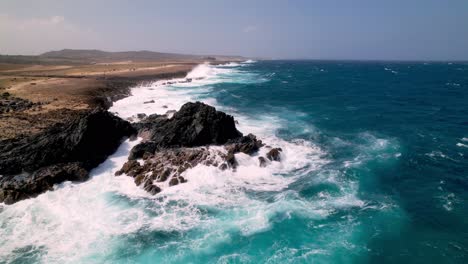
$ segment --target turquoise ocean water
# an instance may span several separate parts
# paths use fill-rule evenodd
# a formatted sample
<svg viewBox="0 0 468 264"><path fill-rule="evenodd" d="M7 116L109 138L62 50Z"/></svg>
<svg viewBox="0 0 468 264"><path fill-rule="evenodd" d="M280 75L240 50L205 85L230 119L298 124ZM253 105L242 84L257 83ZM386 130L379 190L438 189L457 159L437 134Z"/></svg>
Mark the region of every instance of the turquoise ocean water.
<svg viewBox="0 0 468 264"><path fill-rule="evenodd" d="M188 183L168 189L153 197L138 189L129 177L113 177L113 172L125 161L129 149L137 143L126 141L112 157L93 172L91 180L82 184L64 183L51 192L10 206L0 205L0 262L15 263L344 263L468 263L468 63L457 63L270 61L250 62L214 66L202 64L189 74L193 82L168 86L158 83L133 89L133 96L119 101L110 110L125 118L141 113L162 113L168 109L177 109L186 101L202 100L235 117L242 133L254 133L269 145L283 147L282 162L273 162L265 169L259 168L254 157L237 154L240 166L236 172L221 172L214 168L200 166L187 172ZM149 99L156 99L155 105L141 104Z"/></svg>

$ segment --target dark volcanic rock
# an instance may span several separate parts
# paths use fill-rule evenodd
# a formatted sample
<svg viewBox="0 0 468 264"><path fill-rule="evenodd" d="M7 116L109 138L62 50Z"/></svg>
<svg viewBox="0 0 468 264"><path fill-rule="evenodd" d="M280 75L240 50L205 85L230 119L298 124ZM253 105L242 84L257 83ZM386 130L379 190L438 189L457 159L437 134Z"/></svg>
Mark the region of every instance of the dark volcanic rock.
<svg viewBox="0 0 468 264"><path fill-rule="evenodd" d="M200 102L194 103L187 103L183 105L179 111L175 113L171 119L167 119L156 122L151 129L152 135L151 139L159 146L164 147L193 147L213 144L218 145L226 143L228 140L240 137L242 134L236 129L233 117L222 112L217 111L214 107L209 106Z"/></svg>
<svg viewBox="0 0 468 264"><path fill-rule="evenodd" d="M267 160L263 157L258 157L259 162L259 166L262 167L266 167L267 165Z"/></svg>
<svg viewBox="0 0 468 264"><path fill-rule="evenodd" d="M249 155L255 154L264 144L252 134L244 136L236 129L233 117L217 110L201 102L183 104L181 109L172 116L168 117L169 113L165 115L151 115L133 124L144 141L137 145L131 150L128 161L116 175L124 173L134 178L134 183L151 193L159 193L162 186L172 186L187 182L182 175L187 169L192 168L200 164L208 166L213 166L223 170L231 169L235 170L238 165L235 154L240 152ZM270 159L279 160L279 149L274 149L266 156ZM265 167L269 161L264 157L259 157L259 167ZM223 145L226 151L213 148L200 147L209 145ZM143 166L135 160L143 158ZM166 181L165 185L159 184Z"/></svg>
<svg viewBox="0 0 468 264"><path fill-rule="evenodd" d="M232 168L236 168L238 164L235 158L234 153L230 152L226 157L226 161L229 167L230 166Z"/></svg>
<svg viewBox="0 0 468 264"><path fill-rule="evenodd" d="M219 169L223 171L227 169L228 169L228 165L225 163L224 163L220 165L219 168Z"/></svg>
<svg viewBox="0 0 468 264"><path fill-rule="evenodd" d="M228 166L234 169L236 168L238 164L235 158L234 154L241 152L248 155L251 155L255 153L264 145L261 140L257 140L256 136L252 134L248 134L248 135L229 140L225 145L225 147L228 152L225 158ZM222 170L226 169L223 166Z"/></svg>
<svg viewBox="0 0 468 264"><path fill-rule="evenodd" d="M171 186L178 185L179 183L179 181L177 177L173 177L169 182L169 186Z"/></svg>
<svg viewBox="0 0 468 264"><path fill-rule="evenodd" d="M144 190L148 192L153 195L157 194L157 193L161 192L161 189L157 186L151 183L151 180L147 180L144 185Z"/></svg>
<svg viewBox="0 0 468 264"><path fill-rule="evenodd" d="M136 133L135 129L127 122L103 110L94 110L92 111L85 111L77 117L67 121L62 124L58 124L43 132L32 136L17 139L0 141L0 176L2 186L0 190L3 194L3 198L11 202L34 196L46 190L54 184L67 180L83 180L83 175L87 175L89 170L97 166L116 150L123 138ZM17 176L11 176L23 172L28 173L17 187L10 189ZM58 164L75 164L65 166L60 172ZM10 191L19 189L15 192Z"/></svg>
<svg viewBox="0 0 468 264"><path fill-rule="evenodd" d="M153 127L160 123L165 123L168 119L166 115L151 114L139 122L131 124L138 130L140 134L144 132L152 136L151 131Z"/></svg>
<svg viewBox="0 0 468 264"><path fill-rule="evenodd" d="M168 110L165 114L166 117L170 118L174 117L172 116L178 111L172 110Z"/></svg>
<svg viewBox="0 0 468 264"><path fill-rule="evenodd" d="M54 184L60 183L68 180L71 181L83 181L88 179L88 171L83 168L81 163L76 162L71 163L60 164L44 167L34 172L33 174L27 175L5 176L0 179L0 202L3 202L7 204L11 204L18 201L36 196L44 191L51 190Z"/></svg>
<svg viewBox="0 0 468 264"><path fill-rule="evenodd" d="M261 140L257 140L255 135L251 134L246 135L248 136L239 137L235 139L231 140L227 143L226 148L229 152L236 153L241 152L246 154L251 155L259 150L259 148L263 146L264 145Z"/></svg>
<svg viewBox="0 0 468 264"><path fill-rule="evenodd" d="M173 115L170 119L165 116L156 115L152 115L134 126L142 133L145 132L148 134L148 141L141 144L135 147L131 154L131 159L140 158L146 152L154 153L156 150L175 147L192 147L208 145L219 145L224 144L230 140L242 137L242 134L236 129L233 117L217 110L215 108L199 102L194 103L187 103L182 106L180 110Z"/></svg>
<svg viewBox="0 0 468 264"><path fill-rule="evenodd" d="M130 150L129 158L130 160L135 159L141 158L143 157L145 153L154 153L158 148L157 144L154 142L148 141L150 142L143 142L139 144L132 148L131 152Z"/></svg>
<svg viewBox="0 0 468 264"><path fill-rule="evenodd" d="M123 137L129 136L135 132L134 128L127 122L103 110L95 110L91 112L85 112L78 117L63 125L52 126L50 129L39 134L17 140L5 140L0 142L0 175L4 175L21 173L22 171L31 172L41 167L59 163L64 163L78 161L83 163L84 168L89 169L93 168L106 159L108 155L112 154L120 144Z"/></svg>
<svg viewBox="0 0 468 264"><path fill-rule="evenodd" d="M142 171L142 168L139 163L135 160L129 160L129 161L125 163L121 169L114 174L117 176L119 176L123 174L124 173L128 175L129 176L135 177L136 176Z"/></svg>
<svg viewBox="0 0 468 264"><path fill-rule="evenodd" d="M269 160L274 161L279 161L281 160L280 153L283 150L280 148L272 148L266 155Z"/></svg>
<svg viewBox="0 0 468 264"><path fill-rule="evenodd" d="M147 155L142 166L137 160L130 160L123 165L122 169L116 173L117 176L124 173L135 178L134 180L136 185L139 186L143 184L144 189L151 189L151 193L157 187L154 183L165 182L169 180L168 185L171 186L186 182L186 179L180 175L189 168L195 167L196 165L201 164L209 166L218 166L217 158L225 156L221 151L211 151L207 148L172 148L168 149L163 149ZM156 187L147 187L149 186L154 186Z"/></svg>

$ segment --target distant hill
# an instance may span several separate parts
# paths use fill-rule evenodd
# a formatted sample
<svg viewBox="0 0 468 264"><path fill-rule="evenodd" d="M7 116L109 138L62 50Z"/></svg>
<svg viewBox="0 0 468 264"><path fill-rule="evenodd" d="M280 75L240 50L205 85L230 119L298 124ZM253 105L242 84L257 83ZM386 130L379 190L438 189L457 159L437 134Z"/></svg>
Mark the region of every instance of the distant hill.
<svg viewBox="0 0 468 264"><path fill-rule="evenodd" d="M67 64L80 64L99 63L123 61L143 62L160 61L177 61L210 60L243 60L247 59L240 56L229 56L207 55L207 56L157 52L149 51L134 51L112 52L97 50L86 50L64 49L63 50L46 52L38 56L6 55L0 55L0 63L42 64L56 64L60 63Z"/></svg>
<svg viewBox="0 0 468 264"><path fill-rule="evenodd" d="M41 54L40 57L47 58L62 58L76 60L85 60L108 61L121 61L125 60L142 61L167 60L183 60L200 59L204 56L188 55L182 54L164 53L149 51L136 51L114 52L109 52L98 50L79 50L65 49L58 51L52 51Z"/></svg>

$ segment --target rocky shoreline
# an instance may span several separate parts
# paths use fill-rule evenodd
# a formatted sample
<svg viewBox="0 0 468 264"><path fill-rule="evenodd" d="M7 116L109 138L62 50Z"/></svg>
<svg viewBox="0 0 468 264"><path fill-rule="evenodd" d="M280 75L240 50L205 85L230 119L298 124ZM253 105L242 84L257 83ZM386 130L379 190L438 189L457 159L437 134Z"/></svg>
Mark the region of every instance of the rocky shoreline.
<svg viewBox="0 0 468 264"><path fill-rule="evenodd" d="M62 123L78 112L98 108L108 109L114 102L130 95L131 87L160 80L168 80L176 78L182 78L198 64L194 62L165 64L153 62L155 63L143 64L135 63L121 64L70 66L45 66L41 65L31 66L23 65L19 70L12 66L0 67L0 140L25 137L42 132L58 123Z"/></svg>
<svg viewBox="0 0 468 264"><path fill-rule="evenodd" d="M111 76L95 78L103 85L92 86L83 91L76 82L70 89L78 90L72 93L71 101L84 100L84 107L73 107L74 102L55 98L61 95L62 91L57 94L52 91L47 91L46 100L34 102L16 94L5 91L0 94L0 203L11 204L21 200L34 197L48 190L52 190L54 184L66 181L83 181L88 179L90 170L96 167L118 148L124 139L136 134L136 129L127 121L123 120L107 111L114 101L121 99L130 95L130 89L138 84L163 79L179 78L185 76L192 67L185 67L170 71L133 76ZM82 79L71 76L59 76L63 78ZM36 82L31 90L36 89Z"/></svg>
<svg viewBox="0 0 468 264"><path fill-rule="evenodd" d="M9 204L28 198L34 197L43 192L51 189L54 184L69 180L74 181L82 181L88 179L89 171L101 163L118 148L124 138L135 134L136 130L127 122L102 109L83 111L76 116L72 117L63 124L57 124L43 132L27 137L0 141L0 175L4 175L0 179L0 201Z"/></svg>
<svg viewBox="0 0 468 264"><path fill-rule="evenodd" d="M271 148L266 157L258 157L260 167L265 167L269 162L280 161L281 149L266 146L252 134L245 136L236 129L233 117L217 110L213 107L199 102L185 104L170 118L165 115L152 115L136 123L130 123L102 109L84 110L76 116L41 133L28 137L0 141L0 185L0 202L11 204L24 199L31 198L52 189L53 185L65 181L83 181L88 179L89 171L101 163L114 152L125 138L139 136L144 139L131 150L128 160L116 174L118 176L125 174L133 178L136 185L141 186L151 194L159 193L163 188L186 182L182 174L188 169L200 164L216 167L221 170L235 170L237 165L235 154L241 152L252 156L262 147ZM222 146L213 150L212 146Z"/></svg>
<svg viewBox="0 0 468 264"><path fill-rule="evenodd" d="M231 169L235 170L237 166L235 154L241 152L248 155L253 155L262 147L271 148L266 157L258 157L260 167L265 167L269 161L280 161L280 155L281 149L266 146L252 134L245 136L236 129L233 117L217 110L213 107L200 102L190 103L185 104L170 118L164 115L152 115L133 125L144 140L132 149L128 160L120 170L116 172L116 177L125 174L133 178L136 185L141 186L152 195L158 193L166 186L173 186L187 181L182 175L185 171L198 165L214 166L221 170ZM213 149L212 146L223 147Z"/></svg>
<svg viewBox="0 0 468 264"><path fill-rule="evenodd" d="M186 182L183 172L200 164L216 167L221 170L236 170L237 164L235 154L240 152L255 156L260 148L271 148L265 157L258 156L258 165L263 168L271 162L280 161L281 149L267 146L253 134L245 135L238 131L233 117L217 110L213 107L199 102L187 103L178 111L170 111L165 115L138 115L137 122L131 123L116 116L106 110L116 101L130 95L130 88L141 82L184 77L187 73L187 68L170 72L161 72L157 75L121 76L98 77L94 79L105 84L89 88L90 83L75 99L74 93L66 96L43 101L35 101L5 91L0 94L0 118L3 132L0 136L0 203L10 204L33 197L52 189L54 185L66 181L84 181L88 179L90 171L104 161L116 150L126 138L139 136L143 140L130 151L128 160L116 174L117 177L123 174L134 178L134 183L152 194L158 193L164 188ZM67 100L84 100L84 107L67 108ZM60 76L65 79L84 80L75 76ZM53 92L60 87L60 82L48 92L55 96ZM176 82L190 82L193 80L188 78ZM171 84L175 80L169 80L165 84ZM154 100L143 103L154 103Z"/></svg>

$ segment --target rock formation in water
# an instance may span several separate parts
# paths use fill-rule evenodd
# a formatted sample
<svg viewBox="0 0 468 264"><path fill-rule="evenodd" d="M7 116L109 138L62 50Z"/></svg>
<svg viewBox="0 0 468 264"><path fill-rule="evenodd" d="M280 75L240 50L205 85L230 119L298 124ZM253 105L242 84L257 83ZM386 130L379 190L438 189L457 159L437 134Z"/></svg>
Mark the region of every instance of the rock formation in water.
<svg viewBox="0 0 468 264"><path fill-rule="evenodd" d="M235 154L241 152L251 156L265 145L252 134L244 136L236 129L234 118L203 103L186 103L179 111L167 115L159 115L141 116L142 121L133 125L103 110L84 111L77 116L54 126L43 132L32 136L0 141L0 201L9 204L31 197L52 189L54 184L66 181L83 181L87 179L90 170L98 165L117 149L123 138L138 133L143 138L143 142L135 146L130 152L129 159L115 175L125 174L134 178L134 183L152 194L160 192L162 187L177 185L187 181L182 174L188 169L199 165L214 166L222 170L230 169L235 170L238 165ZM265 167L268 163L267 158L272 161L279 161L281 149L272 147L266 157L259 157L259 167ZM222 146L216 148L211 146Z"/></svg>
<svg viewBox="0 0 468 264"><path fill-rule="evenodd" d="M171 119L155 117L146 121L142 125L149 133L149 140L153 142L159 147L163 148L174 147L192 147L208 145L218 145L226 143L228 140L240 137L242 134L236 129L233 117L217 110L213 107L199 102L194 103L187 103L183 105L179 111L175 113Z"/></svg>
<svg viewBox="0 0 468 264"><path fill-rule="evenodd" d="M84 111L76 117L54 126L44 132L28 137L0 141L0 202L12 203L29 197L33 197L49 189L55 184L68 180L75 181L81 181L86 179L90 170L98 165L114 152L121 143L123 138L133 134L137 131L127 122L103 110L95 110L91 111Z"/></svg>
<svg viewBox="0 0 468 264"><path fill-rule="evenodd" d="M12 176L4 176L4 178L0 179L0 201L9 204L25 199L33 197L48 190L52 190L54 184L60 183L66 181L85 181L88 177L88 172L80 162L72 162L70 163L66 163L56 164L49 166L42 167L31 174L23 174Z"/></svg>
<svg viewBox="0 0 468 264"><path fill-rule="evenodd" d="M280 153L283 150L280 148L272 148L266 155L269 160L274 161L279 161L281 160Z"/></svg>
<svg viewBox="0 0 468 264"><path fill-rule="evenodd" d="M160 192L162 186L171 186L186 182L186 179L182 176L183 172L200 164L217 167L221 170L231 169L235 170L238 164L234 154L242 152L248 155L252 155L265 145L252 134L244 136L236 129L234 118L222 112L218 111L213 107L202 103L186 103L171 119L164 115L151 115L134 125L138 130L140 135L144 140L132 149L129 156L129 161L116 173L116 177L123 174L134 178L135 184L142 187L149 192L153 194ZM272 161L279 161L280 148L272 148L268 154L268 159ZM264 168L268 164L266 158L259 156L259 166ZM210 146L222 146L222 148L214 148ZM141 163L136 159L142 159Z"/></svg>

